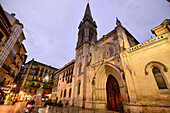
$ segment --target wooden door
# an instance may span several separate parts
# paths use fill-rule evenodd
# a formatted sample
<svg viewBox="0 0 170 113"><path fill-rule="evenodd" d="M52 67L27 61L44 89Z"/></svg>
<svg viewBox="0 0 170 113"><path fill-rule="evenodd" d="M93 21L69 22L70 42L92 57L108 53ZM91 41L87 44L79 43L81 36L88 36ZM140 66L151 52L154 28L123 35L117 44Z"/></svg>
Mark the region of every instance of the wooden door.
<svg viewBox="0 0 170 113"><path fill-rule="evenodd" d="M119 106L121 102L121 97L120 92L119 85L116 79L115 79L111 74L108 78L106 85L107 97L107 109L110 110L116 111L120 111L120 106Z"/></svg>

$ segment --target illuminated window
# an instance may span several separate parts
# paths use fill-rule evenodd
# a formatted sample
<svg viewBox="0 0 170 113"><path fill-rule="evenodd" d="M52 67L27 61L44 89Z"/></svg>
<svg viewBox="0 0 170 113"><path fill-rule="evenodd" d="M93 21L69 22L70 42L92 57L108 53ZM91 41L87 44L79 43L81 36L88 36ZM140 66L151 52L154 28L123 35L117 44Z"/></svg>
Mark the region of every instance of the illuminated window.
<svg viewBox="0 0 170 113"><path fill-rule="evenodd" d="M158 68L154 67L152 71L154 75L156 81L159 88L160 89L167 89L167 86L165 82L161 72Z"/></svg>

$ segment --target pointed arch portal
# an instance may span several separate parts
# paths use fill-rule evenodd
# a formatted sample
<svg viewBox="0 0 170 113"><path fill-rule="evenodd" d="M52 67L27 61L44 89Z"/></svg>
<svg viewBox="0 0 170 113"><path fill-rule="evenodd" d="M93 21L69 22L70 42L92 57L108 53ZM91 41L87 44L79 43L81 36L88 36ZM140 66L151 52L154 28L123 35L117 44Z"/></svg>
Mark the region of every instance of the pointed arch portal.
<svg viewBox="0 0 170 113"><path fill-rule="evenodd" d="M107 80L106 86L107 98L107 109L110 110L116 111L120 111L120 106L119 106L121 102L121 98L119 85L116 79L111 75L110 74Z"/></svg>

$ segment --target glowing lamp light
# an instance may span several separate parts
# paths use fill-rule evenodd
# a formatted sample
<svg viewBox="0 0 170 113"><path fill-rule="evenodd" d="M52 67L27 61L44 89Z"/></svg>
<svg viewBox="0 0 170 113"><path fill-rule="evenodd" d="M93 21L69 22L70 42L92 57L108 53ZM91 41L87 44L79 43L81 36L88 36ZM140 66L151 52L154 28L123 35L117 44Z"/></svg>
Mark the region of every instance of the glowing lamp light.
<svg viewBox="0 0 170 113"><path fill-rule="evenodd" d="M50 78L47 76L44 78L47 80Z"/></svg>
<svg viewBox="0 0 170 113"><path fill-rule="evenodd" d="M23 94L23 91L21 91L20 94Z"/></svg>
<svg viewBox="0 0 170 113"><path fill-rule="evenodd" d="M15 88L17 85L12 86Z"/></svg>

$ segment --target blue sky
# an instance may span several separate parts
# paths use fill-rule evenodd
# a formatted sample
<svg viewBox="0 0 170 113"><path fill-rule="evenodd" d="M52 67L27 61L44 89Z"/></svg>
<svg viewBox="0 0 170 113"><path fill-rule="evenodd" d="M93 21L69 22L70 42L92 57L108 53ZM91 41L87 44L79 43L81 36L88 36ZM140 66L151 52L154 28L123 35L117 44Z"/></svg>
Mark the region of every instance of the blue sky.
<svg viewBox="0 0 170 113"><path fill-rule="evenodd" d="M84 15L85 10L87 2L87 0L1 0L1 4L4 9L9 13L14 13L17 15L15 16L24 26L24 32L26 39L23 43L24 43L26 48L28 57L27 62L33 58L38 61L55 67L60 68L70 61L75 58L75 49L77 40L78 26ZM90 6L92 15L97 24L98 38L99 39L104 35L108 33L113 30L116 25L116 17L118 17L122 24L139 42L143 42L149 39L153 36L154 37L150 30L155 27L159 25L166 19L170 19L170 4L165 0L90 0Z"/></svg>

